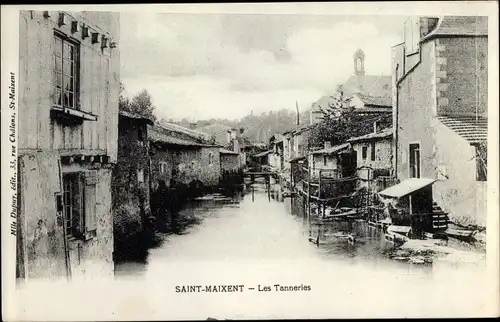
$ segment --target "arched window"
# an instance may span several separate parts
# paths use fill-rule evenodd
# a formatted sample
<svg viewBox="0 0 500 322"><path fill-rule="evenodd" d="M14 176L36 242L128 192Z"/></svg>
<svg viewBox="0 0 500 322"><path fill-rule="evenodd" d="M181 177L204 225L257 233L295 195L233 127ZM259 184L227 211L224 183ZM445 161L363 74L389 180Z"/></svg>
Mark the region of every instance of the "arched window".
<svg viewBox="0 0 500 322"><path fill-rule="evenodd" d="M356 68L359 72L360 71L362 70L362 60L359 56L356 61Z"/></svg>

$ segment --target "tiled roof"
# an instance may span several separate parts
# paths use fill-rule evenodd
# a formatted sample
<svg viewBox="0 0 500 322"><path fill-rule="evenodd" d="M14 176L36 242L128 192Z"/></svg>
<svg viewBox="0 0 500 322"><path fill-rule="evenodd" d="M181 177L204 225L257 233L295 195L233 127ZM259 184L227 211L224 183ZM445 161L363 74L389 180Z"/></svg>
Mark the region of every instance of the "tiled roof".
<svg viewBox="0 0 500 322"><path fill-rule="evenodd" d="M153 124L153 121L149 118L147 117L136 113L125 111L121 110L123 111L119 111L119 115L122 116L133 119L141 120L146 122L150 124Z"/></svg>
<svg viewBox="0 0 500 322"><path fill-rule="evenodd" d="M158 125L167 130L174 132L182 133L196 139L206 140L210 140L210 135L206 133L201 132L189 129L179 125L170 123L164 121L160 121Z"/></svg>
<svg viewBox="0 0 500 322"><path fill-rule="evenodd" d="M353 143L354 142L358 142L371 140L385 138L392 136L393 132L393 128L388 128L376 133L371 133L361 136L352 138L346 141Z"/></svg>
<svg viewBox="0 0 500 322"><path fill-rule="evenodd" d="M169 145L188 146L196 146L201 147L205 146L209 146L211 145L202 144L195 141L181 139L162 133L161 130L156 127L150 127L148 133L148 138L149 140L154 142L158 142Z"/></svg>
<svg viewBox="0 0 500 322"><path fill-rule="evenodd" d="M356 93L355 95L359 97L359 98L365 105L376 106L380 106L391 107L392 105L391 97L386 96L384 97L366 95L361 93Z"/></svg>
<svg viewBox="0 0 500 322"><path fill-rule="evenodd" d="M488 36L488 17L474 16L444 16L446 17L441 17L435 29L427 35L420 41L423 41L438 36Z"/></svg>
<svg viewBox="0 0 500 322"><path fill-rule="evenodd" d="M339 152L347 148L348 148L349 145L346 143L339 145L324 149L313 151L312 154L331 154Z"/></svg>
<svg viewBox="0 0 500 322"><path fill-rule="evenodd" d="M479 143L487 140L488 134L488 127L487 118L481 117L476 120L476 117L462 116L439 116L438 119L445 125L451 129L471 143Z"/></svg>

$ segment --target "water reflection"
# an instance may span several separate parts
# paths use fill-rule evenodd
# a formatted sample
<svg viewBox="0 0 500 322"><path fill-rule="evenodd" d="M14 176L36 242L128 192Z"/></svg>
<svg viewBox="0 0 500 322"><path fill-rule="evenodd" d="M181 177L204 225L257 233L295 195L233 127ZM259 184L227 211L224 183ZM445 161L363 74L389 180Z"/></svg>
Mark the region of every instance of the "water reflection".
<svg viewBox="0 0 500 322"><path fill-rule="evenodd" d="M303 260L313 266L320 267L329 263L342 266L356 265L362 270L400 270L427 275L433 270L432 265L416 265L390 259L387 253L393 247L378 230L359 220L339 221L323 221L307 216L305 204L300 197L283 199L280 186L262 183L246 184L243 191L207 196L189 203L175 217L158 219L157 228L142 259L125 261L116 264L116 276L146 276L155 278L155 274L160 274L165 266L177 262L193 261L284 260Z"/></svg>

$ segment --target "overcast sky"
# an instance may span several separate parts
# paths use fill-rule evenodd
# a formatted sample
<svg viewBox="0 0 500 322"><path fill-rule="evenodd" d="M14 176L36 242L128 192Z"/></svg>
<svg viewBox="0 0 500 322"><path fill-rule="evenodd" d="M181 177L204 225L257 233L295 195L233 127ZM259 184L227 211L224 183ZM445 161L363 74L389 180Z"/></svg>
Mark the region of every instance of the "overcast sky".
<svg viewBox="0 0 500 322"><path fill-rule="evenodd" d="M390 75L390 47L402 41L403 24L407 17L401 16L349 16L225 14L138 14L126 12L121 14L121 77L127 91L126 95L131 96L143 89L147 89L151 93L158 117L178 119L186 117L192 120L205 119L213 117L240 118L253 110L254 114L285 108L295 109L295 99L303 110L320 97L331 92L337 84L345 82L353 72L353 54L359 47L366 53L365 68L367 74L381 74Z"/></svg>

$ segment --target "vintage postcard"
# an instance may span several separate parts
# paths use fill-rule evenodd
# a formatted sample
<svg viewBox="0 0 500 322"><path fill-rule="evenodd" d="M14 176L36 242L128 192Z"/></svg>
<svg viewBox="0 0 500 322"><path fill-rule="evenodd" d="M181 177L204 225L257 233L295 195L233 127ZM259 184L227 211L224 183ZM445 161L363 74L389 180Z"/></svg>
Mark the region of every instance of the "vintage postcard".
<svg viewBox="0 0 500 322"><path fill-rule="evenodd" d="M2 314L6 321L180 320L459 317L499 317L498 96L498 2L468 2L426 2L292 3L56 6L2 6Z"/></svg>

